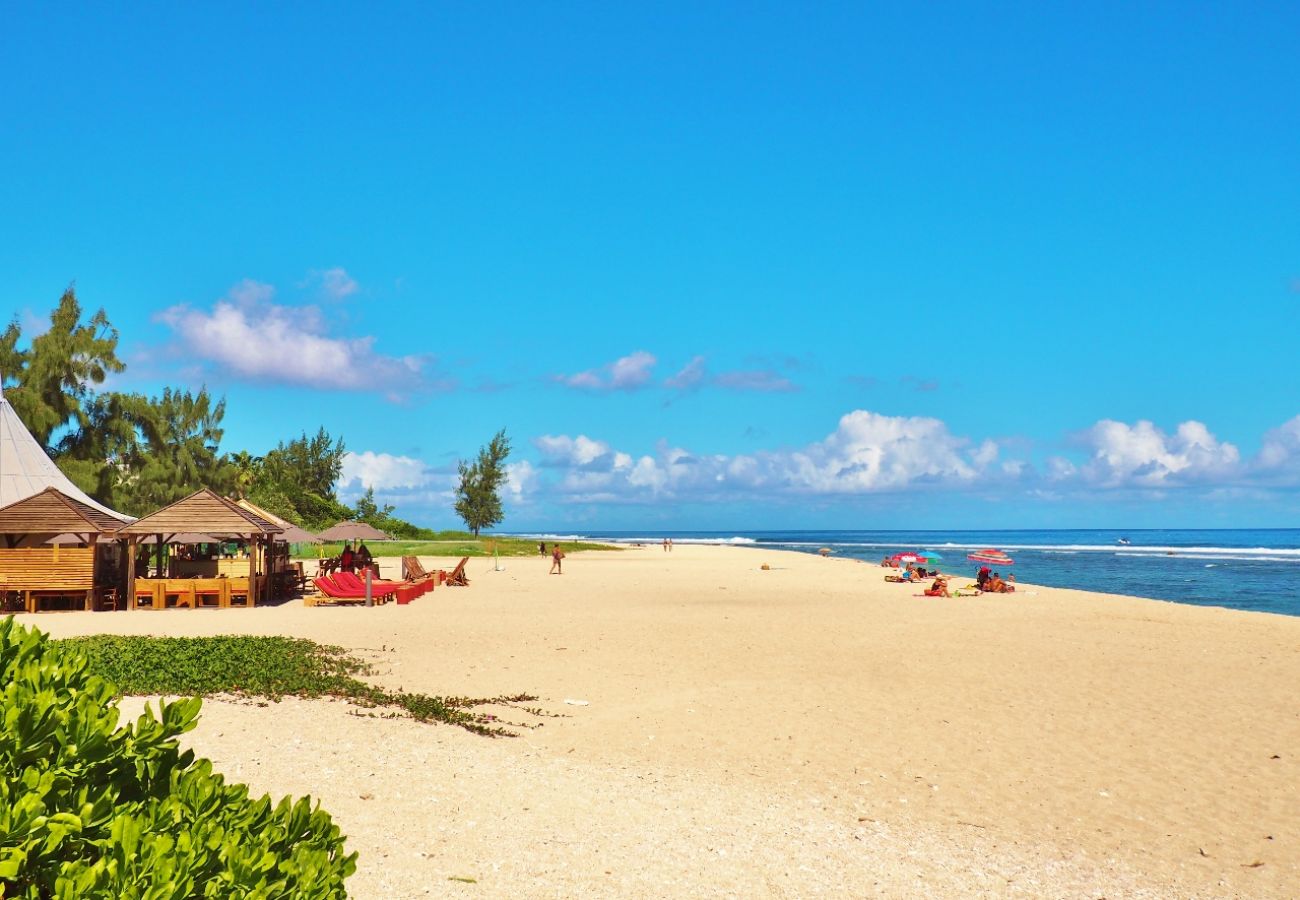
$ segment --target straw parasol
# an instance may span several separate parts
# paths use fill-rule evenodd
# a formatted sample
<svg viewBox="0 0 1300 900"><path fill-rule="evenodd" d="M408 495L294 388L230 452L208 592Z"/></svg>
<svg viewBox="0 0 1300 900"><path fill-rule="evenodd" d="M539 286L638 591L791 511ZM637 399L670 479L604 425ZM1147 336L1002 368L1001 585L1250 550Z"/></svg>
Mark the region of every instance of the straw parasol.
<svg viewBox="0 0 1300 900"><path fill-rule="evenodd" d="M367 540L380 541L389 540L389 536L378 529L364 522L348 521L342 521L321 532L318 536L321 540L330 541Z"/></svg>

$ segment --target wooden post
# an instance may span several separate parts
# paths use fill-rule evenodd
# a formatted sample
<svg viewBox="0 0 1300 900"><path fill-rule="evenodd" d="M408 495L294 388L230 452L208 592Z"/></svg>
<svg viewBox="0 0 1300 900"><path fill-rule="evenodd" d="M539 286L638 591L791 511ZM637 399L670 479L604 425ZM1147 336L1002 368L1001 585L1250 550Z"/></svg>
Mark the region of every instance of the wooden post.
<svg viewBox="0 0 1300 900"><path fill-rule="evenodd" d="M92 585L86 596L85 611L91 611L95 609L94 599L97 586L97 579L96 574L98 558L97 545L97 540L98 536L95 532L88 535L88 544L91 549Z"/></svg>
<svg viewBox="0 0 1300 900"><path fill-rule="evenodd" d="M249 569L249 584L247 605L250 607L255 607L258 587L257 578L257 548L256 537L250 536L248 543Z"/></svg>
<svg viewBox="0 0 1300 900"><path fill-rule="evenodd" d="M126 586L127 609L132 610L137 610L135 589L136 549L136 535L129 535L126 544Z"/></svg>
<svg viewBox="0 0 1300 900"><path fill-rule="evenodd" d="M266 564L267 603L274 602L275 598L274 592L276 588L274 535L264 535L265 542L264 549Z"/></svg>
<svg viewBox="0 0 1300 900"><path fill-rule="evenodd" d="M160 579L165 577L163 569L163 534L156 534L156 538L155 577Z"/></svg>

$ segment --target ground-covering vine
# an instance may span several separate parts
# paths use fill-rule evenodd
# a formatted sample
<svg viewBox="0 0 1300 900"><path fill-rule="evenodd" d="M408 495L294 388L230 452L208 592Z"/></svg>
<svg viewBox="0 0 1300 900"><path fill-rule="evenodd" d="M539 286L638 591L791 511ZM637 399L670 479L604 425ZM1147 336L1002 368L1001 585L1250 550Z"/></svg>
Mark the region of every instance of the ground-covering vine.
<svg viewBox="0 0 1300 900"><path fill-rule="evenodd" d="M226 694L274 701L286 697L343 699L367 710L384 710L425 722L443 722L486 736L515 736L510 727L534 727L521 723L505 723L481 708L488 706L514 707L536 716L536 712L520 705L538 699L528 694L482 698L446 697L382 688L359 679L373 671L371 666L340 647L317 644L311 640L278 636L163 637L102 635L63 640L89 658L92 671L113 683L122 695L207 696Z"/></svg>

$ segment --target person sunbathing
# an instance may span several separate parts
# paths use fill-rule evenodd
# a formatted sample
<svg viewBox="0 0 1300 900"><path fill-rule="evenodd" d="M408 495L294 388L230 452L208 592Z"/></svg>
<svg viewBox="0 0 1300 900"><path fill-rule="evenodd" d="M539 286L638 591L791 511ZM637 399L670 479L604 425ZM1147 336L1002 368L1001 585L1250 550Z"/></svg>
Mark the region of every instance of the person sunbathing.
<svg viewBox="0 0 1300 900"><path fill-rule="evenodd" d="M924 596L939 597L952 597L948 589L946 580L941 577L937 577L929 589L924 591Z"/></svg>

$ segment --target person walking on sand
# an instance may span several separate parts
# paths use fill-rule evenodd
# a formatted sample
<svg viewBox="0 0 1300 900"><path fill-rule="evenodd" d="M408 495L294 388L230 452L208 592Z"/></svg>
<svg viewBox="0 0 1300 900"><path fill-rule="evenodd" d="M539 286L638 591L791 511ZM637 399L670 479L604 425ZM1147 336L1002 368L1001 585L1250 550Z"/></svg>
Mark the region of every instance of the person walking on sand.
<svg viewBox="0 0 1300 900"><path fill-rule="evenodd" d="M673 549L673 541L671 538L667 538L667 548L670 553Z"/></svg>
<svg viewBox="0 0 1300 900"><path fill-rule="evenodd" d="M546 548L546 544L544 541L539 543L539 555L545 556L547 552Z"/></svg>
<svg viewBox="0 0 1300 900"><path fill-rule="evenodd" d="M557 542L553 547L552 556L553 563L549 574L562 574L562 559L566 556Z"/></svg>
<svg viewBox="0 0 1300 900"><path fill-rule="evenodd" d="M664 552L667 552L669 548L669 540L666 536L662 542L662 547Z"/></svg>

